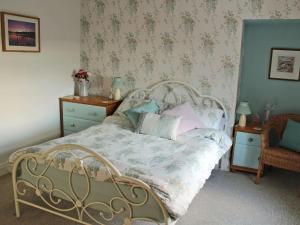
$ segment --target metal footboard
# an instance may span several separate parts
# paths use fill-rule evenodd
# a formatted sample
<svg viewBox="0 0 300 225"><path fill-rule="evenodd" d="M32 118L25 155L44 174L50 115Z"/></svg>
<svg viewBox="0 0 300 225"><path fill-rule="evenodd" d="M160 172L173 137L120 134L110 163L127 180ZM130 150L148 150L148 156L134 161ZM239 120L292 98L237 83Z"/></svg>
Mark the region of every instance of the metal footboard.
<svg viewBox="0 0 300 225"><path fill-rule="evenodd" d="M164 204L150 186L138 179L122 175L116 167L104 157L86 148L79 145L69 144L64 144L51 148L46 151L34 153L26 153L17 158L13 165L12 176L16 216L20 218L20 203L28 205L82 224L98 224L102 225L112 224L117 220L124 225L130 225L135 221L145 221L159 225L160 224L168 225L169 216ZM66 153L72 156L72 161L68 170L62 171L55 168L55 161L59 155ZM98 171L103 179L101 181L96 179L88 168L91 161L101 167ZM53 175L55 170L62 174L59 179ZM34 198L26 196L33 192ZM80 156L77 155L81 152Z"/></svg>

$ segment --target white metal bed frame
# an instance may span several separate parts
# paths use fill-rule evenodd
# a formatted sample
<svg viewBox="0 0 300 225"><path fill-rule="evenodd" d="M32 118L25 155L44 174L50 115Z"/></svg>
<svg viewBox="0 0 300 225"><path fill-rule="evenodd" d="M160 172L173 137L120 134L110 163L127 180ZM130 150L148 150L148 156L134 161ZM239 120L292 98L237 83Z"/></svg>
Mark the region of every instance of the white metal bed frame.
<svg viewBox="0 0 300 225"><path fill-rule="evenodd" d="M79 223L89 225L91 222L102 225L106 224L115 219L115 217L122 213L126 215L123 221L123 225L129 225L138 220L151 222L158 225L163 224L168 225L170 218L166 208L164 204L150 186L141 180L122 175L114 165L104 157L82 146L71 144L59 145L41 153L27 153L20 156L15 160L12 170L12 178L16 216L20 218L20 203L34 207ZM178 104L188 100L192 100L194 104L201 105L208 107L219 107L224 111L224 115L226 122L224 128L227 132L228 118L226 110L224 106L219 100L214 97L206 95L202 95L193 87L185 82L177 81L162 81L154 85L144 89L139 89L128 95L127 99L134 101L138 99L151 99L156 92L162 101ZM105 201L85 202L91 191L91 181L93 178L89 176L86 169L85 160L92 158L101 164L101 166L107 176L105 181L111 182L117 192L117 196L111 196L110 201ZM53 165L54 158L61 152L68 152L76 157L68 176L68 193L60 188L56 187L55 179L48 176L47 172ZM142 207L146 205L150 198L154 199L157 208L159 208L162 219L158 220L141 216L135 217L133 212L135 207ZM76 187L74 187L73 177L75 173L80 174L85 177L86 189L85 194L80 197L76 191ZM46 206L24 199L27 192L27 188L31 188L35 194ZM20 173L21 163L24 169L36 182L30 182L20 177ZM96 217L89 212L89 209L97 206L105 210L99 211ZM67 208L61 208L62 200L66 200L72 205ZM130 196L122 190L122 185L129 187L130 192ZM86 153L84 157L77 156L74 150ZM66 215L65 213L75 211L75 216ZM178 89L185 89L185 93L178 93ZM44 166L41 170L38 165L42 162ZM124 206L116 206L116 202ZM161 92L157 91L162 88Z"/></svg>

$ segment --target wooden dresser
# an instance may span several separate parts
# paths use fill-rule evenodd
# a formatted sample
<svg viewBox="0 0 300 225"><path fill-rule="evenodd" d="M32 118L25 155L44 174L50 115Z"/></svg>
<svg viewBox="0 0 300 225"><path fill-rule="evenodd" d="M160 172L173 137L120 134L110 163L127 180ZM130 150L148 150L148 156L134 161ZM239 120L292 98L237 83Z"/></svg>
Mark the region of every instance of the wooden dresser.
<svg viewBox="0 0 300 225"><path fill-rule="evenodd" d="M60 110L60 116L61 136L63 136L83 130L89 127L94 125L99 124L104 120L106 116L112 115L122 101L113 100L103 97L97 96L79 97L75 98L74 96L67 96L65 97L59 98Z"/></svg>

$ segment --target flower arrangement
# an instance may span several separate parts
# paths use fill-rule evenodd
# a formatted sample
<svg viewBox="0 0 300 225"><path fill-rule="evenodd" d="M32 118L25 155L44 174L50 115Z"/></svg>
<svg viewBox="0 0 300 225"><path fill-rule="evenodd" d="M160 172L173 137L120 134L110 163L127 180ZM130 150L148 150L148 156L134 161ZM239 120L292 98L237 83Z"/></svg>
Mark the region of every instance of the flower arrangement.
<svg viewBox="0 0 300 225"><path fill-rule="evenodd" d="M83 97L88 96L89 82L89 78L91 75L90 73L82 69L78 70L74 75L75 87L75 93L73 94Z"/></svg>
<svg viewBox="0 0 300 225"><path fill-rule="evenodd" d="M90 73L82 69L81 69L76 73L75 73L74 77L79 81L84 80L89 81L89 79L88 79L90 75Z"/></svg>

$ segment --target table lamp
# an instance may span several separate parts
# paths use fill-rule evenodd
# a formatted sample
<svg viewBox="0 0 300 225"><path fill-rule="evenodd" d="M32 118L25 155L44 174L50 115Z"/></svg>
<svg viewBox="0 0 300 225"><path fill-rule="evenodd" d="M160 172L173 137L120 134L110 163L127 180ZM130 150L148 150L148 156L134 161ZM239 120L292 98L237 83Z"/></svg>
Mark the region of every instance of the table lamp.
<svg viewBox="0 0 300 225"><path fill-rule="evenodd" d="M121 98L121 93L120 89L123 85L123 82L121 77L115 77L113 78L112 87L111 85L112 89L113 99L116 100L120 100Z"/></svg>
<svg viewBox="0 0 300 225"><path fill-rule="evenodd" d="M245 127L246 125L246 115L250 115L251 113L251 112L248 102L240 102L240 103L237 109L237 113L240 114L239 125L241 127Z"/></svg>

